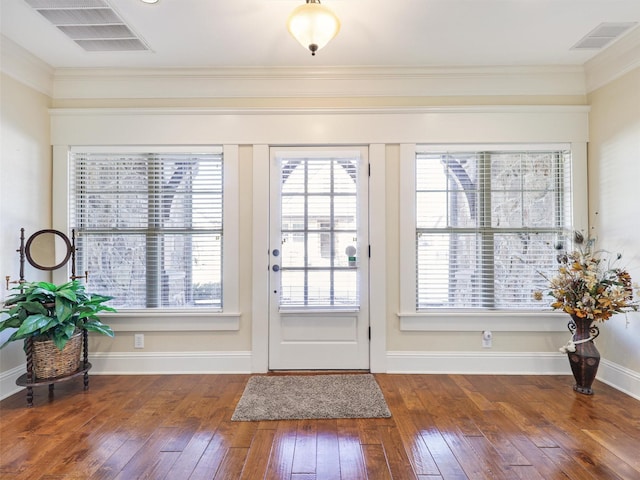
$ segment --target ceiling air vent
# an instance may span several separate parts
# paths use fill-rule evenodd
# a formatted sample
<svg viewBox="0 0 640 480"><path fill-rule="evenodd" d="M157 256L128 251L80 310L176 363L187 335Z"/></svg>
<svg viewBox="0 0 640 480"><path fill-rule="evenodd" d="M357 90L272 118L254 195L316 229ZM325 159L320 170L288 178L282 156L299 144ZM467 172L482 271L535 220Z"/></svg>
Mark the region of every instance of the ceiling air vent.
<svg viewBox="0 0 640 480"><path fill-rule="evenodd" d="M133 51L150 50L147 46L125 23L111 7L106 0L25 0L28 4L77 44L87 51Z"/></svg>
<svg viewBox="0 0 640 480"><path fill-rule="evenodd" d="M625 23L602 23L584 37L571 48L574 49L601 49L637 25L637 22L629 22Z"/></svg>

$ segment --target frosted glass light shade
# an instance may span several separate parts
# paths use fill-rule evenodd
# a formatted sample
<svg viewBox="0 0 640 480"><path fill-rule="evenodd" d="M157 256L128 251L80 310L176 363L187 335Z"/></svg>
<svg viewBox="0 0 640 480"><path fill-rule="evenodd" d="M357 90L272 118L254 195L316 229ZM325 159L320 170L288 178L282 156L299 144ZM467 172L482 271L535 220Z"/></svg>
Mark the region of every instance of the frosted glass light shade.
<svg viewBox="0 0 640 480"><path fill-rule="evenodd" d="M329 9L319 3L319 0L307 0L307 3L296 8L291 14L287 22L287 27L292 36L304 47L309 49L314 56L316 51L321 49L328 44L328 42L336 36L340 29L340 22L337 16Z"/></svg>

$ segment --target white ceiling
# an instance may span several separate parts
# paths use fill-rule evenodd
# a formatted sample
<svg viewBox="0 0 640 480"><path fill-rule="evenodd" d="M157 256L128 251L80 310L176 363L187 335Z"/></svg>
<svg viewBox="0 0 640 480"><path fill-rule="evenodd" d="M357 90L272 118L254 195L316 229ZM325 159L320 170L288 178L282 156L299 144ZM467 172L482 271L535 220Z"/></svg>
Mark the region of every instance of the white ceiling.
<svg viewBox="0 0 640 480"><path fill-rule="evenodd" d="M153 6L138 0L108 0L109 4L150 47L150 52L86 52L54 27L23 0L1 0L1 33L54 68L160 68L366 66L426 66L430 67L582 65L600 50L572 50L573 45L603 22L640 22L640 0L323 0L324 4L333 10L342 21L342 29L338 36L314 57L290 36L285 25L288 14L304 0L161 0Z"/></svg>

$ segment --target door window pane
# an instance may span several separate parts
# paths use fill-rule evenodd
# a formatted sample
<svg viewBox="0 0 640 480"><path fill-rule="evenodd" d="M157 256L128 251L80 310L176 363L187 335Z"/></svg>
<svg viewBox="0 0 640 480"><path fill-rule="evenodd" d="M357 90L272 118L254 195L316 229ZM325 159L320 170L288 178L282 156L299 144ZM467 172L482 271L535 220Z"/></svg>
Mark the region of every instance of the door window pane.
<svg viewBox="0 0 640 480"><path fill-rule="evenodd" d="M359 158L336 158L329 156L322 158L281 158L281 230L282 236L281 279L280 307L358 307L357 264L356 255L350 262L346 252L349 245L359 251L357 239L357 166Z"/></svg>

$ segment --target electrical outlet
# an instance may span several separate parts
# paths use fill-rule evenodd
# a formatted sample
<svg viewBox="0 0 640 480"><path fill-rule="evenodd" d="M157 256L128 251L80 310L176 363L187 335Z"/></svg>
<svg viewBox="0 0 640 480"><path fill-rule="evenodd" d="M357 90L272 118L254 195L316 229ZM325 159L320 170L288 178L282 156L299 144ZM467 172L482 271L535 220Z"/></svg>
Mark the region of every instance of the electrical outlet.
<svg viewBox="0 0 640 480"><path fill-rule="evenodd" d="M491 348L492 346L492 332L488 330L484 330L482 334L482 344L483 348Z"/></svg>
<svg viewBox="0 0 640 480"><path fill-rule="evenodd" d="M144 334L135 334L134 337L134 348L136 348L140 349L144 348Z"/></svg>

